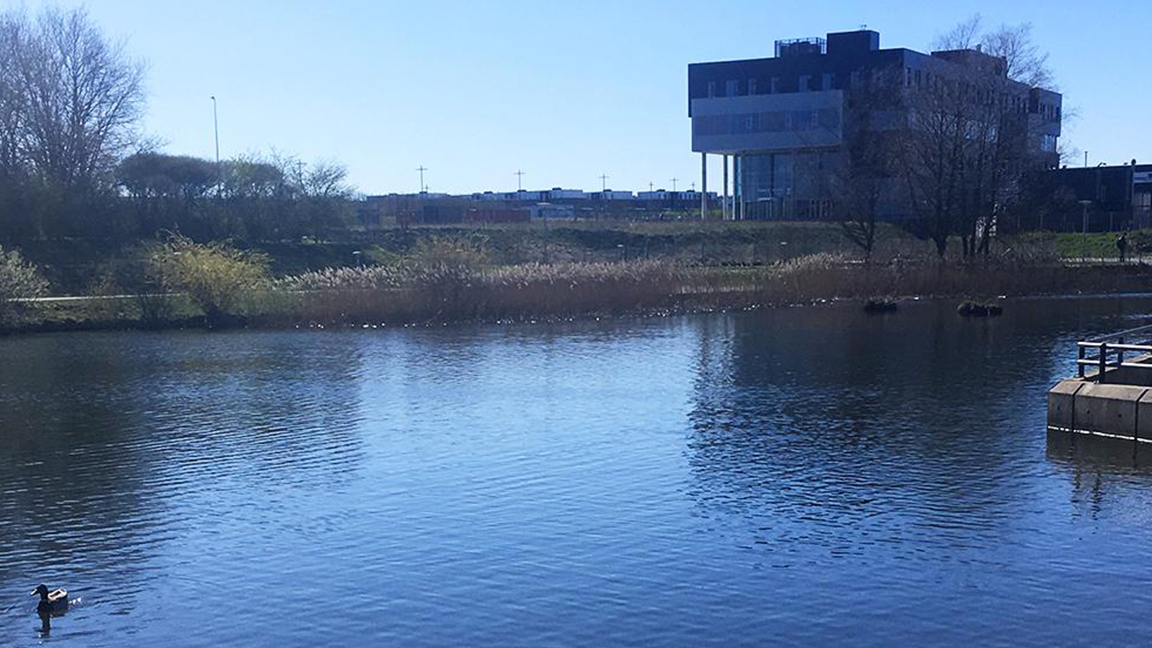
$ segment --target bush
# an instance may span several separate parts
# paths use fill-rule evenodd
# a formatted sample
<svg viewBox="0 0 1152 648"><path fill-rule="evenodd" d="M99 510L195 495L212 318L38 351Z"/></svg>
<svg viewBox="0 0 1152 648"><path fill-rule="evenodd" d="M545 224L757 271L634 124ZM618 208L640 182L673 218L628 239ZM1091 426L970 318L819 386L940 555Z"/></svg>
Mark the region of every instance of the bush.
<svg viewBox="0 0 1152 648"><path fill-rule="evenodd" d="M9 251L0 247L0 323L10 323L20 315L24 305L12 300L40 297L47 293L48 283L42 276L35 265L25 261L18 251L13 250Z"/></svg>
<svg viewBox="0 0 1152 648"><path fill-rule="evenodd" d="M170 295L166 294L167 288L164 284L159 264L153 262L153 255L161 252L156 244L143 244L126 249L116 258L103 265L96 282L90 290L93 295L114 295L127 294L132 296L137 306L142 321L147 324L154 325L171 319L174 311L173 302Z"/></svg>
<svg viewBox="0 0 1152 648"><path fill-rule="evenodd" d="M167 241L151 246L149 262L155 275L167 290L185 292L193 303L202 310L210 323L219 323L239 315L238 306L242 298L251 291L265 286L269 279L267 258L262 254L239 250L223 242L199 244L180 236L172 236Z"/></svg>

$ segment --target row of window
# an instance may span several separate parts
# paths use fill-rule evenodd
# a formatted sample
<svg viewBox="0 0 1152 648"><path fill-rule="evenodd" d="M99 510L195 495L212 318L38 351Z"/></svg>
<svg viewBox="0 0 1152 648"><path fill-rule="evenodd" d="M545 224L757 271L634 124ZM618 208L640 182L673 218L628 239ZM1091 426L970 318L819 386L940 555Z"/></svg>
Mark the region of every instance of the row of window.
<svg viewBox="0 0 1152 648"><path fill-rule="evenodd" d="M740 86L740 81L736 79L726 79L722 94L718 94L719 87L716 81L707 81L707 97L709 98L764 94L778 94L786 91L781 77L775 76L767 79L767 87L761 87L758 79L754 77L747 78L743 90ZM836 75L828 73L820 75L799 75L797 82L797 92L805 92L826 91L836 89Z"/></svg>
<svg viewBox="0 0 1152 648"><path fill-rule="evenodd" d="M964 83L962 89L973 103L991 103L998 96L1006 106L1010 103L1012 111L1022 115L1031 112L1039 113L1048 121L1060 120L1060 105L1043 102L1033 106L1026 95L1007 93L995 93ZM767 94L776 94L794 91L778 76L767 78L767 87L762 87L761 80L755 77L747 78L743 83L738 79L727 79L721 89L715 80L707 82L707 98ZM905 87L916 88L937 89L942 82L942 76L908 66L901 76L898 67L889 71L874 70L871 75L871 83L892 83L898 86L902 80ZM812 75L798 75L794 92L812 92L845 89L843 75L824 73ZM855 89L861 87L863 75L857 70L850 74L848 87Z"/></svg>
<svg viewBox="0 0 1152 648"><path fill-rule="evenodd" d="M693 134L705 136L781 132L811 131L824 129L831 130L840 129L840 111L829 109L814 110L778 111L710 116L697 116L692 119Z"/></svg>

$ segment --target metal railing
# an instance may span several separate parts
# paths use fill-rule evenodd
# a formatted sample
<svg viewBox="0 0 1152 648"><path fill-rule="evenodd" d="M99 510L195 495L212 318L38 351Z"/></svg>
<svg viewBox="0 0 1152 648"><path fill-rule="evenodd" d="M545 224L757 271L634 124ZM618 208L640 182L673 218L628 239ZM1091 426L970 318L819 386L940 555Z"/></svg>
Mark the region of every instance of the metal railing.
<svg viewBox="0 0 1152 648"><path fill-rule="evenodd" d="M1100 383L1106 383L1108 369L1127 369L1152 370L1152 325L1146 325L1112 334L1084 340L1078 341L1078 376L1084 378L1088 369L1095 368L1097 372L1093 378ZM1136 361L1126 361L1126 354L1130 354L1129 358Z"/></svg>

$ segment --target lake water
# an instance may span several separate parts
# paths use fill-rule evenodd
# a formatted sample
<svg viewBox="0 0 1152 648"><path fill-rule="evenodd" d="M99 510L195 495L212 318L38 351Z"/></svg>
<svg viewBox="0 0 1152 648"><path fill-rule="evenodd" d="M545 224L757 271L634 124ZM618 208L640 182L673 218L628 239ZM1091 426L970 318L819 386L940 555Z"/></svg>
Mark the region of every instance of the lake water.
<svg viewBox="0 0 1152 648"><path fill-rule="evenodd" d="M1123 328L1152 313L1152 300L1129 298L1011 301L1002 319L962 321L947 303L908 304L892 316L865 316L854 306L825 306L665 319L352 332L122 333L42 335L0 339L0 647L39 644L33 586L65 586L82 601L53 625L50 644L85 646L816 646L1049 646L1148 645L1152 640L1152 471L1128 451L1048 446L1045 433L1045 390L1073 370L1071 342L1080 336Z"/></svg>

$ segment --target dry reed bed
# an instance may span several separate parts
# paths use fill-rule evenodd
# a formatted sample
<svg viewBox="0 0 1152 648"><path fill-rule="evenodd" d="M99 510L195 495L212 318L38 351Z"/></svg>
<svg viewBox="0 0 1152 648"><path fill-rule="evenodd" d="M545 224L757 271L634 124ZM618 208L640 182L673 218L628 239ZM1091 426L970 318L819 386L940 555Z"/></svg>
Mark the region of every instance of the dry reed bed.
<svg viewBox="0 0 1152 648"><path fill-rule="evenodd" d="M330 269L280 280L277 288L300 295L277 316L297 324L307 322L341 325L422 323L479 320L527 320L598 315L730 309L821 300L911 296L976 297L1147 291L1152 285L1152 268L1145 266L1079 267L997 260L970 264L896 260L885 264L862 264L841 255L817 254L770 266L754 268L711 268L654 261L591 263L528 264L480 268L446 264L417 267L383 267Z"/></svg>

